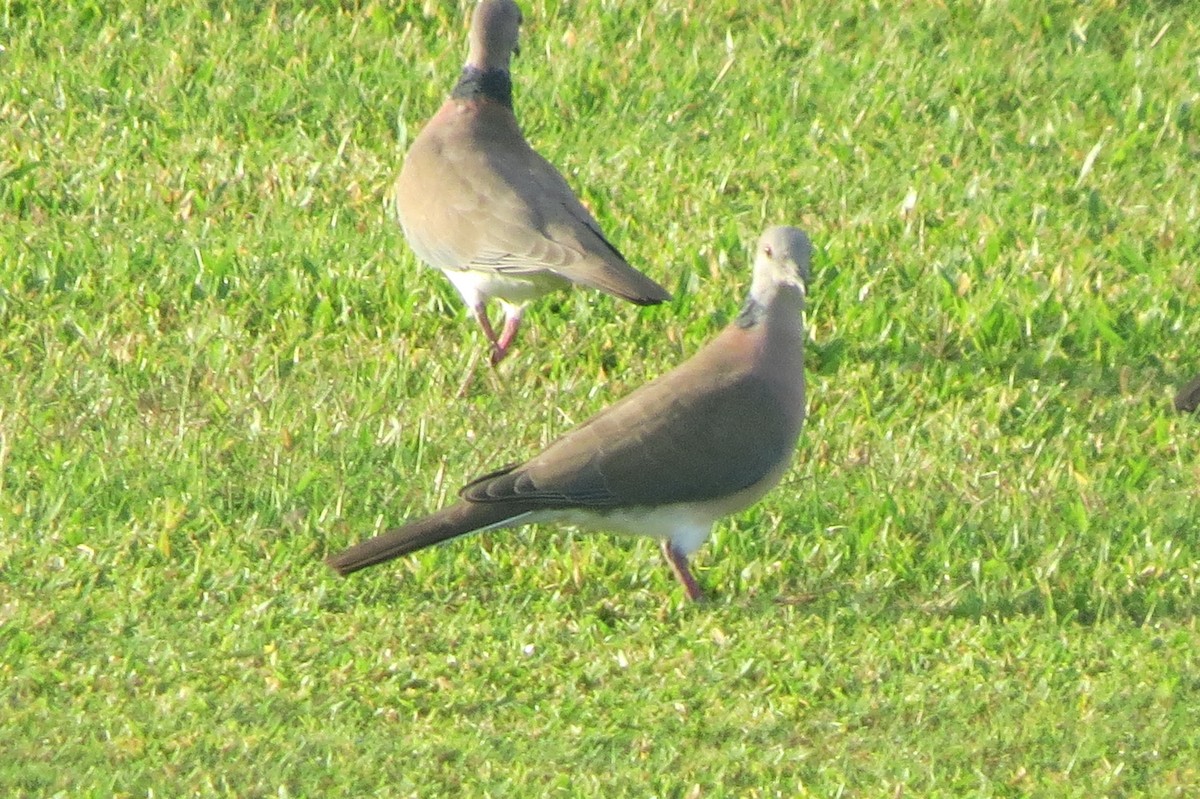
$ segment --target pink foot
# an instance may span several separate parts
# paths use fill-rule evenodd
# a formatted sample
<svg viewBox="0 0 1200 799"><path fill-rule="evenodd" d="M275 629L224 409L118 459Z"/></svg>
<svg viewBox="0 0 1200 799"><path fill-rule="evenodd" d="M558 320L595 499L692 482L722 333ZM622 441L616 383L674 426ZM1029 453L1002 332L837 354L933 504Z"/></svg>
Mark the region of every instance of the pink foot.
<svg viewBox="0 0 1200 799"><path fill-rule="evenodd" d="M473 307L472 311L479 324L492 347L492 352L490 360L494 366L506 355L507 345L502 338L498 338L488 318L484 305L482 303ZM504 334L507 335L509 325L506 319Z"/></svg>
<svg viewBox="0 0 1200 799"><path fill-rule="evenodd" d="M498 341L495 344L495 349L492 360L493 365L497 364L507 353L510 346L515 339L522 320L520 312L507 315L503 329Z"/></svg>
<svg viewBox="0 0 1200 799"><path fill-rule="evenodd" d="M689 599L696 601L702 598L703 594L689 569L686 556L676 550L668 540L662 540L661 545L663 555L674 574L684 587Z"/></svg>

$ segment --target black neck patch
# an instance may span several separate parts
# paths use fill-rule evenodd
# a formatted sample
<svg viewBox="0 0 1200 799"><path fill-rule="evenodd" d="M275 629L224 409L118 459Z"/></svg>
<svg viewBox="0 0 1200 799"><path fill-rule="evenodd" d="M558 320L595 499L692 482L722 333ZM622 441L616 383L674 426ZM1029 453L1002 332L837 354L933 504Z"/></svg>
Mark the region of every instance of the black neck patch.
<svg viewBox="0 0 1200 799"><path fill-rule="evenodd" d="M760 323L764 317L767 309L760 303L751 296L746 301L735 321L735 323L739 328L746 329L754 326Z"/></svg>
<svg viewBox="0 0 1200 799"><path fill-rule="evenodd" d="M505 70L481 70L469 66L464 68L451 96L456 99L486 99L499 103L509 109L513 108L511 75Z"/></svg>

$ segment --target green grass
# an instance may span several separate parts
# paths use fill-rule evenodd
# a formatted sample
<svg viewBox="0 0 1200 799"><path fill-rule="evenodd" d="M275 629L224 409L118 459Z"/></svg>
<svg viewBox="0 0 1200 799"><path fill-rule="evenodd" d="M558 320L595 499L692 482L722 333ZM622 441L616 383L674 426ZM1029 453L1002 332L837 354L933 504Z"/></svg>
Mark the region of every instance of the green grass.
<svg viewBox="0 0 1200 799"><path fill-rule="evenodd" d="M1172 412L1171 390L1196 372L1200 337L1199 32L1191 4L1030 2L905 4L523 2L528 23L516 73L518 113L532 142L565 173L630 260L677 293L674 304L644 310L581 291L541 302L498 376L482 374L464 400L453 396L482 340L444 278L418 267L384 204L406 144L452 86L462 59L466 11L448 3L180 4L175 6L0 2L0 761L0 789L8 796L1148 796L1200 794L1199 420ZM818 246L808 319L810 416L793 472L758 507L722 524L695 562L712 601L687 607L651 542L541 528L464 539L341 582L320 563L324 555L445 500L486 467L519 458L689 354L737 312L756 233L775 222L805 226Z"/></svg>

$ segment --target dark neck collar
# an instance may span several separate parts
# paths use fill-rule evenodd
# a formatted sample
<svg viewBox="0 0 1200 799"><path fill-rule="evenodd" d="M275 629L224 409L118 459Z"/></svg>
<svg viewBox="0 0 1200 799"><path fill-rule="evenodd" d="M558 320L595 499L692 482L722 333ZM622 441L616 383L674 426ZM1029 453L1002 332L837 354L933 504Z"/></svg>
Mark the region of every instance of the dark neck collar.
<svg viewBox="0 0 1200 799"><path fill-rule="evenodd" d="M511 110L513 106L511 77L507 70L497 69L484 71L467 65L463 70L451 96L456 99L487 99L500 104Z"/></svg>
<svg viewBox="0 0 1200 799"><path fill-rule="evenodd" d="M745 329L753 327L762 322L766 314L766 307L752 297L748 297L735 321L736 325L740 328Z"/></svg>

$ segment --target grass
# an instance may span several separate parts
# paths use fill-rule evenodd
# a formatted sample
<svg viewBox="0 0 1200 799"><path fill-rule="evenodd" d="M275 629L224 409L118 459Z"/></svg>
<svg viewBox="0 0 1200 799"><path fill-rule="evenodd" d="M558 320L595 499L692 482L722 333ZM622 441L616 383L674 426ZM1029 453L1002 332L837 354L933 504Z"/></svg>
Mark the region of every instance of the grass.
<svg viewBox="0 0 1200 799"><path fill-rule="evenodd" d="M0 9L0 602L0 787L11 796L1180 796L1200 792L1200 674L1197 420L1171 410L1171 391L1197 371L1200 293L1198 32L1188 4L1047 2L866 4L525 2L525 48L515 67L518 113L532 142L567 175L629 259L678 294L672 305L644 310L581 291L540 302L504 368L455 400L466 362L484 346L445 280L417 266L384 203L407 142L452 86L463 55L465 9L449 3L106 4L3 2ZM720 525L695 562L713 601L688 607L650 542L538 528L459 541L340 582L320 558L407 515L434 509L485 467L520 458L696 349L738 310L754 236L769 223L801 224L819 246L808 314L810 415L793 472L758 507Z"/></svg>

